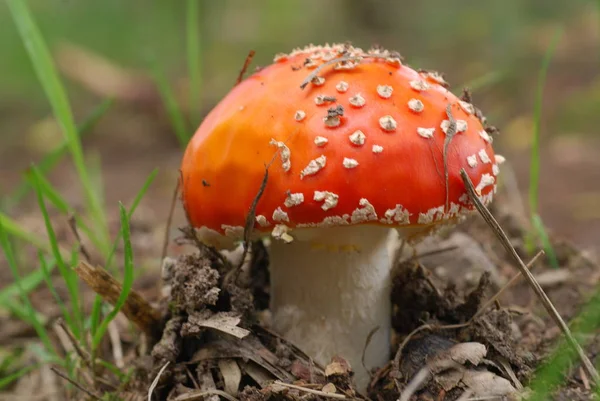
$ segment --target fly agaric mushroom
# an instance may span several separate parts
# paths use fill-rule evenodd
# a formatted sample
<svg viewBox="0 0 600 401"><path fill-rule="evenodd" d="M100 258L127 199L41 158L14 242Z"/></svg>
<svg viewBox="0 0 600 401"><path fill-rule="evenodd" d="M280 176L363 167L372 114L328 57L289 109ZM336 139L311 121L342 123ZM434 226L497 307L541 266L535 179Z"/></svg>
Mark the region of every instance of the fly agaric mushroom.
<svg viewBox="0 0 600 401"><path fill-rule="evenodd" d="M360 360L370 332L377 328L364 354L366 367L383 366L389 359L391 327L390 272L392 261L389 234L397 232L402 239L415 240L444 225L454 223L472 209L459 171L464 167L485 204L492 200L500 156L496 159L479 111L447 90L445 81L436 73L418 72L402 64L399 54L381 49L364 51L347 45L311 46L274 57L274 62L240 83L211 111L194 135L185 153L181 169L183 201L188 217L201 241L223 248L243 239L247 215L254 212L253 236L270 235L271 303L274 328L322 364L336 354L350 360L358 386L364 388L369 378ZM256 198L265 176L265 165L269 174L261 196Z"/></svg>

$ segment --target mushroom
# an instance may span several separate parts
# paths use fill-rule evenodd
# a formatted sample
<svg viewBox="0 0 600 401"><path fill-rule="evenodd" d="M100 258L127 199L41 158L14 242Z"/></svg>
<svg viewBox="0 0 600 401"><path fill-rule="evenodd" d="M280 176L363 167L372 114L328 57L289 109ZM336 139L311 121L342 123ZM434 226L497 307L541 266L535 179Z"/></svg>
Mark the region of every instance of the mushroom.
<svg viewBox="0 0 600 401"><path fill-rule="evenodd" d="M381 367L389 360L391 328L390 275L394 236L413 242L445 225L453 224L473 210L459 173L464 167L485 204L492 200L499 165L478 112L446 89L447 84L436 74L418 72L401 63L399 54L380 49L366 51L346 45L298 48L288 55L279 54L274 62L240 83L209 113L190 142L182 161L182 200L191 224L202 241L223 248L243 239L245 221L251 210L255 217L252 235L256 238L270 234L271 304L273 327L323 365L336 354L350 361L358 388L365 388L369 377L361 359L370 333L376 329L365 351L364 363L367 368ZM268 179L258 202L253 206L268 166Z"/></svg>

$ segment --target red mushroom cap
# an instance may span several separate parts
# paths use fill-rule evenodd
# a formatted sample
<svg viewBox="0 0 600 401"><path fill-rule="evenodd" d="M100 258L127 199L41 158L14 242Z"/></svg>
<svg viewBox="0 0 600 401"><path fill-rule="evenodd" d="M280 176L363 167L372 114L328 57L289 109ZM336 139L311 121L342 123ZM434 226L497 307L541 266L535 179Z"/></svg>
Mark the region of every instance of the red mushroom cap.
<svg viewBox="0 0 600 401"><path fill-rule="evenodd" d="M374 224L392 227L428 228L439 223L454 220L464 212L472 209L459 172L464 167L486 203L491 200L498 171L490 135L486 132L476 109L447 90L445 81L436 73L418 72L401 63L399 55L380 49L365 51L346 45L311 46L286 55L278 55L273 64L257 72L236 86L209 114L198 129L186 150L181 167L183 202L191 224L236 238L241 238L247 216L265 175L265 166L269 165L268 183L255 209L255 230L280 236L295 228L357 224ZM447 183L444 160L446 142ZM307 78L311 78L305 88L300 87Z"/></svg>

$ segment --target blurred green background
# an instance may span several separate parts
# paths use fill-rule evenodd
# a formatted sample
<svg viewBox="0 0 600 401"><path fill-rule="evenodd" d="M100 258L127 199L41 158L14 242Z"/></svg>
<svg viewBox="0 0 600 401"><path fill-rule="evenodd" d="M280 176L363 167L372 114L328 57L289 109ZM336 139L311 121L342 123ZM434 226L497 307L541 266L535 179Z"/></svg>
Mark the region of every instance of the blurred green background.
<svg viewBox="0 0 600 401"><path fill-rule="evenodd" d="M528 185L535 93L541 61L556 31L563 30L549 71L544 94L541 158L540 212L549 228L585 247L600 251L600 135L600 16L598 2L545 0L462 1L290 0L199 0L200 101L193 108L187 103L189 85L186 55L186 2L182 0L29 0L30 7L61 68L77 118L81 120L112 91L118 94L116 104L83 141L91 163L101 161L108 208L115 210L117 200L129 201L153 167L161 170L144 204L149 223L163 224L176 178L181 151L151 78L153 67L165 73L183 108L190 111L196 123L232 86L250 49L257 51L251 69L271 62L273 54L307 44L350 41L364 49L375 43L400 52L411 66L442 71L457 94L465 84L474 88L474 102L501 131L494 147L509 160L504 176L515 210L524 209ZM63 137L50 116L50 110L4 2L0 6L0 190L6 194L19 183L24 169L60 143ZM50 177L76 205L80 198L69 162L64 160ZM25 202L10 206L9 213L22 220L36 213L34 205ZM102 67L106 61L113 63L114 69ZM123 79L127 85L113 89Z"/></svg>

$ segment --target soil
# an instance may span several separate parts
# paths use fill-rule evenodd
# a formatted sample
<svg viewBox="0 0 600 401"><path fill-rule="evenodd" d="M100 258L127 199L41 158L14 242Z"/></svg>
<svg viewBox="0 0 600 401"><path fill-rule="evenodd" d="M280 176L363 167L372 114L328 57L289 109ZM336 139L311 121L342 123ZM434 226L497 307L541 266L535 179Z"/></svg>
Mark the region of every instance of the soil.
<svg viewBox="0 0 600 401"><path fill-rule="evenodd" d="M474 217L450 232L431 239L417 248L417 257L400 257L394 270L392 301L394 308L393 318L396 339L391 362L374 373L367 393L361 394L352 388L352 371L342 357L336 358L326 367L316 365L300 350L268 330L268 300L269 296L267 251L262 243L254 244L251 260L245 264L237 278L231 273L237 266L205 249L163 263L163 284L171 296L167 298L166 323L162 338L152 349L153 364L146 366L145 381L137 386L145 389L158 374L161 378L154 390L155 399L177 400L203 392L218 394L220 390L241 400L293 399L326 399L330 391L348 398L366 398L382 401L397 401L426 366L430 373L414 390L413 400L455 400L477 391L478 387L516 393L532 379L536 367L553 351L560 333L522 280L509 288L491 305L481 312L481 308L515 273L507 254L481 219ZM554 241L557 256L566 273L558 274L543 258L533 268L564 319L569 320L576 315L600 277L600 268L565 241ZM589 381L575 365L565 387L555 392L555 399L590 399ZM515 216L494 207L495 214L523 258L529 259L523 248L524 231ZM596 336L589 344L590 355L594 356L600 344ZM463 258L443 257L445 252L453 252L458 246ZM474 277L465 273L479 270L475 264L488 266ZM295 384L289 388L273 380ZM482 263L482 254L488 259Z"/></svg>
<svg viewBox="0 0 600 401"><path fill-rule="evenodd" d="M184 226L184 217L177 207L166 261L160 261L160 251L170 197L180 153L175 142L164 142L162 129L142 120L145 137L137 136L140 143L124 157L120 149L128 145L117 140L103 162L108 166L104 179L113 186L106 192L106 203L111 211L111 233L118 231L116 200L129 201L136 194L130 183L139 183L158 163L163 169L130 225L139 273L134 289L161 312L163 328L156 342L131 330L123 315L116 320L125 366L136 368L134 375L120 394L126 399L147 399L151 387L154 400L183 400L201 396L216 401L219 396L251 401L290 399L323 399L332 397L367 398L376 401L396 401L424 367L434 373L419 382L412 400L454 400L463 396L474 376L479 384L506 386L519 390L534 378L535 369L556 349L561 334L524 280L518 281L481 314L479 309L516 274L513 262L478 215L451 231L429 239L415 248L416 255L402 255L394 270L392 301L395 335L389 364L374 372L371 385L364 395L353 390L351 370L341 356L326 366L315 365L306 354L269 330L269 293L268 248L262 243L252 243L251 261L245 264L239 275L231 273L237 265L234 255L222 255L205 248L199 249L176 228ZM542 211L562 236L550 235L561 269L554 269L544 257L531 268L565 321L571 321L581 310L600 280L600 269L580 246L593 243L598 231L594 224L567 224L564 212L553 213L577 184L574 180L557 178L542 184L542 191L552 195L543 201ZM514 192L499 193L492 210L523 260L532 259L525 247L526 232L520 214L516 212ZM0 344L11 350L36 341L33 330L10 315L0 315ZM553 394L556 400L591 400L590 379L576 362L568 371L565 385ZM25 395L44 388L44 375L36 370L0 395L0 399ZM82 381L97 394L119 388L120 381L105 371L82 373ZM47 289L32 292L32 303L52 322L61 313ZM76 189L69 185L73 178L70 166L63 163L51 177L70 201L78 198ZM15 216L35 232L43 233L43 226L31 203L25 202L15 210ZM62 215L52 213L61 243L72 245L75 241ZM588 168L576 170L592 179L598 170L598 159L582 149ZM600 335L588 337L586 352L594 363L600 350ZM569 158L554 163L544 174L570 174ZM10 155L0 160L1 165L18 169L25 161ZM102 355L115 364L114 344L106 342ZM82 394L55 381L53 387L76 398ZM519 176L528 166L518 157L513 164ZM66 289L57 276L56 284L59 295L67 295ZM0 268L1 282L9 282L8 269ZM84 304L91 305L94 293L85 291ZM103 141L91 137L89 147L102 146ZM558 192L552 184L567 183L568 188ZM16 181L17 176L7 176L5 187ZM31 250L25 259L35 260L36 254ZM567 234L578 246L563 238ZM485 356L480 356L481 345L485 347ZM101 380L87 380L96 374ZM33 355L25 361L35 363Z"/></svg>

